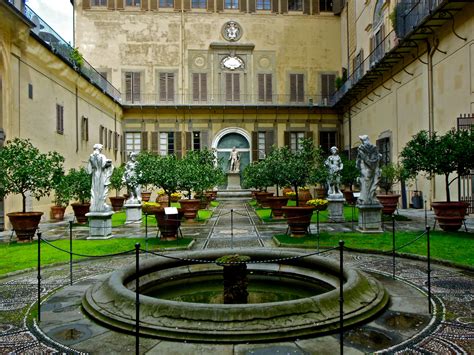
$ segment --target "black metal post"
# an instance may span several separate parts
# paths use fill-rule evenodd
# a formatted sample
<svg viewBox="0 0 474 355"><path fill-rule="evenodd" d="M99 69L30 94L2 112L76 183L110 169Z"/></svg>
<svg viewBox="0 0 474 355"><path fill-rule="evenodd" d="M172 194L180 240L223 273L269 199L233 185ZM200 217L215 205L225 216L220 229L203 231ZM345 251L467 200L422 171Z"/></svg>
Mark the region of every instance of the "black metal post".
<svg viewBox="0 0 474 355"><path fill-rule="evenodd" d="M145 212L145 245L146 243L145 248L146 252L148 249L148 239L147 241L148 237L148 214L149 213Z"/></svg>
<svg viewBox="0 0 474 355"><path fill-rule="evenodd" d="M320 237L319 220L319 210L316 210L317 216L317 250L318 254L320 250Z"/></svg>
<svg viewBox="0 0 474 355"><path fill-rule="evenodd" d="M432 312L431 297L431 277L430 248L430 227L426 225L427 241L427 273L428 299L429 313L431 314Z"/></svg>
<svg viewBox="0 0 474 355"><path fill-rule="evenodd" d="M135 292L136 294L135 306L136 310L136 323L135 327L136 347L136 354L139 354L139 326L140 320L139 316L140 312L139 285L140 268L139 263L140 243L136 243L135 245L136 257L136 288Z"/></svg>
<svg viewBox="0 0 474 355"><path fill-rule="evenodd" d="M351 217L351 229L353 232L354 228L354 220L355 204L352 204L351 213L352 214Z"/></svg>
<svg viewBox="0 0 474 355"><path fill-rule="evenodd" d="M339 274L340 290L339 301L340 311L339 309L340 315L340 322L339 326L340 336L340 354L343 354L343 338L344 334L343 329L343 315L344 317L343 308L343 304L344 300L343 293L344 275L343 266L343 253L344 241L340 239L339 243L340 251L340 270Z"/></svg>
<svg viewBox="0 0 474 355"><path fill-rule="evenodd" d="M72 256L73 248L72 244L73 232L72 234L73 222L71 221L69 221L69 239L70 243L69 248L70 246L69 254L70 258L69 262L70 270L70 285L74 284L73 283L73 263L72 265L73 259L73 254Z"/></svg>
<svg viewBox="0 0 474 355"><path fill-rule="evenodd" d="M396 264L395 252L396 248L395 243L395 216L396 215L392 214L392 276L394 280L395 278L395 262Z"/></svg>
<svg viewBox="0 0 474 355"><path fill-rule="evenodd" d="M231 249L233 249L233 239L234 235L233 234L233 209L231 209Z"/></svg>
<svg viewBox="0 0 474 355"><path fill-rule="evenodd" d="M41 241L42 233L38 231L37 235L38 239L37 260L38 264L37 265L37 287L38 285L37 292L37 309L38 317L37 315L38 323L41 322Z"/></svg>
<svg viewBox="0 0 474 355"><path fill-rule="evenodd" d="M425 226L429 225L428 224L427 217L427 202L428 201L424 200L424 212L425 222Z"/></svg>

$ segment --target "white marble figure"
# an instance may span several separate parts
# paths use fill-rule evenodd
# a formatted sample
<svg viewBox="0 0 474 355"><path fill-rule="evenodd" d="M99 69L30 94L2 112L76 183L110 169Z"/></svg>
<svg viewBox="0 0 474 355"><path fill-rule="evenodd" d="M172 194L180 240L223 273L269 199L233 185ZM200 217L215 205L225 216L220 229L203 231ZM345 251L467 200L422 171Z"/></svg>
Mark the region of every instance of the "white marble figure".
<svg viewBox="0 0 474 355"><path fill-rule="evenodd" d="M126 164L124 174L121 180L127 185L127 190L130 196L126 202L126 204L141 204L142 201L141 196L141 187L138 181L140 176L138 175L137 168L137 163L136 158L138 154L135 152L130 152L129 159Z"/></svg>
<svg viewBox="0 0 474 355"><path fill-rule="evenodd" d="M91 196L91 201L90 212L106 212L111 211L111 207L106 203L110 182L110 178L114 168L110 159L106 159L106 155L102 154L103 144L95 144L93 147L93 153L90 155L87 168L88 173L92 175Z"/></svg>
<svg viewBox="0 0 474 355"><path fill-rule="evenodd" d="M328 196L335 195L342 195L339 187L341 178L341 172L343 168L343 164L341 159L338 154L338 148L334 146L330 148L331 154L325 161L325 165L328 169L328 177L327 181L328 189Z"/></svg>
<svg viewBox="0 0 474 355"><path fill-rule="evenodd" d="M371 205L380 204L376 196L376 191L381 175L379 164L380 165L381 154L379 154L377 147L370 142L367 135L359 136L362 144L358 147L358 151L356 165L360 172L359 180L361 189L358 201L358 205Z"/></svg>
<svg viewBox="0 0 474 355"><path fill-rule="evenodd" d="M237 173L240 172L240 155L236 149L235 145L232 149L232 150L230 153L229 159L228 159L230 162L229 172L233 173Z"/></svg>

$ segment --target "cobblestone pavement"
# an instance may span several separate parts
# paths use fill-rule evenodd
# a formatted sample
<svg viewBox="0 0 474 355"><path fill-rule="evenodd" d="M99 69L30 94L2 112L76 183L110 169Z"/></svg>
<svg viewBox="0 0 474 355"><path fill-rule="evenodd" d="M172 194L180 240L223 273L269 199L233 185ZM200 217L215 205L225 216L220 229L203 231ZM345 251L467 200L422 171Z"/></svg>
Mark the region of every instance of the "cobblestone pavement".
<svg viewBox="0 0 474 355"><path fill-rule="evenodd" d="M429 332L413 339L398 347L397 352L411 354L424 354L428 353L445 354L474 354L474 272L436 264L432 264L431 284L438 311ZM35 317L27 317L30 312L34 314L37 291L37 271L28 271L0 278L0 353L51 353L67 351L67 347L53 342L38 335ZM214 216L205 224L189 224L183 226L183 234L197 239L192 249L232 247L236 249L243 247L274 247L271 237L274 233L286 231L286 224L271 225L261 223L246 203L225 201L214 212ZM79 284L98 275L114 271L124 265L133 263L133 257L123 256L113 258L89 260L75 263L73 270L75 284ZM397 257L396 266L397 278L427 290L427 270L425 262ZM346 252L344 262L367 271L387 273L392 270L392 259L386 256ZM45 296L54 290L69 284L69 266L60 265L42 268L41 295ZM272 354L277 352L302 354L309 353L304 347L304 340L295 342L296 347L274 344L257 344L252 351L238 350L239 346L234 347L234 353ZM45 235L52 239L67 235L67 224L41 225ZM423 213L413 217L413 222L398 223L397 229L421 229L425 222ZM351 230L351 224L321 224L321 230ZM367 335L358 333L359 329L352 329L345 334L345 344L352 344L353 340ZM131 230L135 235L145 235L142 227L134 226L118 231L117 235L130 235ZM134 352L133 348L123 348L123 353ZM468 229L472 231L472 218L468 223ZM404 327L402 322L393 325L393 327ZM201 353L211 353L203 347ZM104 353L102 349L97 349L96 353ZM333 253L331 257L338 258L337 253ZM68 334L73 339L76 334ZM394 352L388 348L385 352ZM434 221L428 219L428 224Z"/></svg>

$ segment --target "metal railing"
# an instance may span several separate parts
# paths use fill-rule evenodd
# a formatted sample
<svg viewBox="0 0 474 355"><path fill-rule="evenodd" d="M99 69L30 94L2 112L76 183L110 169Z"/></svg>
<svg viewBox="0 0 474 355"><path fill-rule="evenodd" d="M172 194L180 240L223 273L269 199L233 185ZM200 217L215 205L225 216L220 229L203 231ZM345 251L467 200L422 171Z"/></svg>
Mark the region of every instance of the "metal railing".
<svg viewBox="0 0 474 355"><path fill-rule="evenodd" d="M74 69L83 74L89 81L115 100L120 102L121 98L120 92L100 74L84 59L80 65L73 59L74 48L69 44L29 7L25 4L23 14L36 26L30 30L34 35L51 49L51 51L72 65Z"/></svg>
<svg viewBox="0 0 474 355"><path fill-rule="evenodd" d="M398 37L403 38L409 34L412 31L439 6L444 0L413 0L403 1L403 0L398 3L397 8L397 33Z"/></svg>
<svg viewBox="0 0 474 355"><path fill-rule="evenodd" d="M329 107L331 100L331 96L313 95L305 95L296 99L287 94L276 94L263 100L259 99L259 96L255 94L241 94L230 99L226 94L218 93L210 94L204 98L196 99L193 95L187 94L178 94L164 100L161 98L159 93L145 93L132 95L122 94L121 102L125 105L148 105L171 106L181 105L200 106L204 105L209 106L215 105L222 106L281 106L310 107L314 106Z"/></svg>

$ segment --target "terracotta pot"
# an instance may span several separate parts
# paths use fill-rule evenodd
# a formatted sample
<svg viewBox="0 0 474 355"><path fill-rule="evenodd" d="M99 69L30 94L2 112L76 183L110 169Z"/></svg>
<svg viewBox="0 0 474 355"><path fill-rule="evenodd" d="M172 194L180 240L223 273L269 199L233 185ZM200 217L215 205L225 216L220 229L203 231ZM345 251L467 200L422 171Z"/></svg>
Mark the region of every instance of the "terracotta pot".
<svg viewBox="0 0 474 355"><path fill-rule="evenodd" d="M288 196L286 195L290 192L294 192L294 190L290 187L284 187L282 190L283 197L284 196Z"/></svg>
<svg viewBox="0 0 474 355"><path fill-rule="evenodd" d="M43 214L42 212L13 212L7 214L17 237L18 242L25 242L32 241L35 233L38 228L39 223Z"/></svg>
<svg viewBox="0 0 474 355"><path fill-rule="evenodd" d="M434 202L430 205L432 206L437 220L441 228L445 231L457 231L461 227L466 214L467 209L469 204L465 202Z"/></svg>
<svg viewBox="0 0 474 355"><path fill-rule="evenodd" d="M141 197L143 202L148 202L150 199L152 193L150 192L143 192L142 190L141 195Z"/></svg>
<svg viewBox="0 0 474 355"><path fill-rule="evenodd" d="M178 201L180 203L181 207L182 210L187 221L193 220L196 218L200 203L200 199L182 199Z"/></svg>
<svg viewBox="0 0 474 355"><path fill-rule="evenodd" d="M399 194L387 194L389 195L381 194L377 194L376 196L377 198L383 206L382 211L382 213L388 215L392 215L395 211L397 207L398 203L398 201L401 195Z"/></svg>
<svg viewBox="0 0 474 355"><path fill-rule="evenodd" d="M349 205L355 205L357 203L357 199L354 195L354 192L349 190L350 191L343 191L343 194L346 201Z"/></svg>
<svg viewBox="0 0 474 355"><path fill-rule="evenodd" d="M318 199L325 199L327 197L327 193L326 188L322 187L316 187L314 190L315 198Z"/></svg>
<svg viewBox="0 0 474 355"><path fill-rule="evenodd" d="M290 233L292 237L302 237L306 235L311 222L311 219L314 209L313 207L309 206L298 207L294 206L286 206L282 208L283 212L286 216L288 225L290 229Z"/></svg>
<svg viewBox="0 0 474 355"><path fill-rule="evenodd" d="M59 221L63 221L66 208L66 207L54 205L52 206L51 207L51 214L50 212L51 219Z"/></svg>
<svg viewBox="0 0 474 355"><path fill-rule="evenodd" d="M158 195L155 200L157 202L164 206L168 206L168 204L169 200L168 195Z"/></svg>
<svg viewBox="0 0 474 355"><path fill-rule="evenodd" d="M177 238L178 230L180 226L181 222L182 212L178 209L178 215L166 215L163 209L158 209L154 212L157 224L161 234L160 239L165 240L176 240Z"/></svg>
<svg viewBox="0 0 474 355"><path fill-rule="evenodd" d="M88 218L84 215L89 212L90 204L91 203L80 204L82 203L72 203L71 206L73 209L76 218L76 222L80 224L85 224L88 222Z"/></svg>
<svg viewBox="0 0 474 355"><path fill-rule="evenodd" d="M116 196L118 197L109 197L113 211L120 211L124 205L125 197L121 196Z"/></svg>
<svg viewBox="0 0 474 355"><path fill-rule="evenodd" d="M217 197L217 191L213 190L210 190L206 191L206 194L210 194L211 198L211 201L215 201Z"/></svg>
<svg viewBox="0 0 474 355"><path fill-rule="evenodd" d="M299 190L298 193L298 205L301 206L306 206L306 202L311 199L312 199L312 196L309 190Z"/></svg>
<svg viewBox="0 0 474 355"><path fill-rule="evenodd" d="M170 196L171 202L178 202L181 198L182 197L176 196Z"/></svg>
<svg viewBox="0 0 474 355"><path fill-rule="evenodd" d="M142 205L142 212L149 215L154 214L159 210L162 210L163 208L162 206L156 205L158 206L146 205Z"/></svg>
<svg viewBox="0 0 474 355"><path fill-rule="evenodd" d="M269 205L272 210L272 217L275 219L283 219L284 217L282 207L287 205L289 198L285 196L281 196L277 197L273 196L271 196L266 198Z"/></svg>
<svg viewBox="0 0 474 355"><path fill-rule="evenodd" d="M260 192L256 192L255 195L257 202L261 207L266 208L270 208L270 207L267 200L268 197L273 196L274 193L272 192L258 191Z"/></svg>

